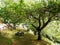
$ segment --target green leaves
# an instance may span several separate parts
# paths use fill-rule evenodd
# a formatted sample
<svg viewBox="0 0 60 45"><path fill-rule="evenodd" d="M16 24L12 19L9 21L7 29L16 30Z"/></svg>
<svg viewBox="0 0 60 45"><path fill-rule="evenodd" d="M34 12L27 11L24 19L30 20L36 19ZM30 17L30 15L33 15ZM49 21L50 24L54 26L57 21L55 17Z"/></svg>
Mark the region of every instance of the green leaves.
<svg viewBox="0 0 60 45"><path fill-rule="evenodd" d="M7 22L12 23L16 23L14 24L22 22L23 17L25 16L25 13L23 9L24 5L24 0L19 0L21 1L17 3L19 4L13 2L12 0L5 0L5 7L0 10L1 11L0 14L2 15L0 15L3 19L4 24L5 22L9 23Z"/></svg>

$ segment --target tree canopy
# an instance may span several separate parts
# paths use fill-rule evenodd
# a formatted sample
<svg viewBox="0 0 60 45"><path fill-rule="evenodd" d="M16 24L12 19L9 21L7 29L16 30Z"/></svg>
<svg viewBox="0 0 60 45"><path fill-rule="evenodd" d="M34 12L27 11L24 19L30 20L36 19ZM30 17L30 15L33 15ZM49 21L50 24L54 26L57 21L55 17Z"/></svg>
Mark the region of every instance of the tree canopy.
<svg viewBox="0 0 60 45"><path fill-rule="evenodd" d="M38 40L42 39L41 38L41 30L42 30L52 21L56 20L60 20L59 17L60 19L60 14L59 16L60 12L60 1L58 0L40 0L42 1L39 0L38 2L26 4L24 1L26 0L19 0L19 2L17 3L13 2L13 0L7 0L9 1L5 0L4 3L5 1L5 7L1 8L0 12L0 16L1 16L4 23L13 23L14 25L14 29L16 25L16 24L21 22L25 22L23 23L27 22L25 23L32 25L30 26L38 32L37 36L38 34Z"/></svg>

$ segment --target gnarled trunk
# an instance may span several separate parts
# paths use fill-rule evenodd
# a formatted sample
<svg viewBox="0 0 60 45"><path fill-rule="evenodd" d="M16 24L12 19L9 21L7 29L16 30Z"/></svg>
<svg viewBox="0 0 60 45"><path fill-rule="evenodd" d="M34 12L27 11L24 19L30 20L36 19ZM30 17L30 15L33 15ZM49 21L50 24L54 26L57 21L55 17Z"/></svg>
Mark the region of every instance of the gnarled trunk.
<svg viewBox="0 0 60 45"><path fill-rule="evenodd" d="M38 31L38 36L37 40L41 40L41 33L42 32Z"/></svg>

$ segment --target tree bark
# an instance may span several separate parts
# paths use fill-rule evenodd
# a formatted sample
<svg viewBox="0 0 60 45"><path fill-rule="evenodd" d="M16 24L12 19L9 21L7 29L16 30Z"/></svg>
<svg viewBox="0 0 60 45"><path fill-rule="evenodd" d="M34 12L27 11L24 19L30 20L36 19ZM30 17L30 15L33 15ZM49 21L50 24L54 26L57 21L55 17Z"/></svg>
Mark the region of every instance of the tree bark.
<svg viewBox="0 0 60 45"><path fill-rule="evenodd" d="M38 36L37 40L41 40L41 33L42 32L38 31Z"/></svg>

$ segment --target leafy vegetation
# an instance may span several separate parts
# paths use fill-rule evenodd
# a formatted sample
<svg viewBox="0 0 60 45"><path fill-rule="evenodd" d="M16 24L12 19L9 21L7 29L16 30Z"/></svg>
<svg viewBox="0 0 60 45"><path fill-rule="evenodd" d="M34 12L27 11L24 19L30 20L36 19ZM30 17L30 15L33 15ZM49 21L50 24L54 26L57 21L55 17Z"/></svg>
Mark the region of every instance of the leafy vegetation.
<svg viewBox="0 0 60 45"><path fill-rule="evenodd" d="M58 36L59 34L58 27L55 25L54 28L50 27L51 25L52 27L55 23L54 24L54 20L58 25L57 21L58 23L60 20L60 1L58 0L43 0L35 1L34 3L32 2L27 4L25 1L26 0L18 0L18 3L14 2L16 1L10 0L6 0L2 1L1 4L3 2L4 4L4 6L2 7L0 7L0 19L1 17L0 21L1 19L3 23L7 24L8 28L11 27L11 29L16 30L16 27L21 23L26 23L27 24L29 28L26 30L30 30L30 29L34 31L34 34L38 34L36 35L37 37L38 42L40 40L41 41L42 40L42 36L49 39L50 40L54 42L58 42L59 44L60 40L59 41L60 37ZM29 45L35 45L33 44L32 43L33 38L31 41L31 39L29 39L34 37L30 36L30 34L26 34L28 35L24 35L20 40L20 37L18 37L16 38L15 36L16 40L19 40L17 41L17 45L20 45L18 43L20 42L20 44L22 45L26 44L27 45L31 44ZM22 42L25 44L21 44L21 43ZM56 26L58 28L55 29ZM11 32L15 33L12 31L11 31ZM11 24L13 25L10 25Z"/></svg>

